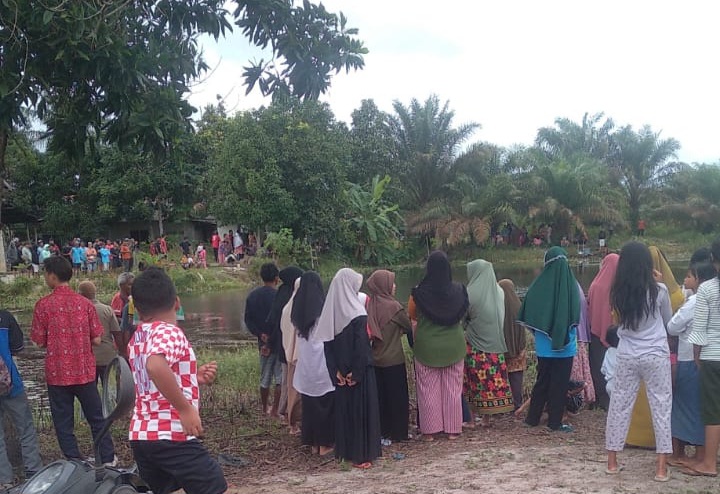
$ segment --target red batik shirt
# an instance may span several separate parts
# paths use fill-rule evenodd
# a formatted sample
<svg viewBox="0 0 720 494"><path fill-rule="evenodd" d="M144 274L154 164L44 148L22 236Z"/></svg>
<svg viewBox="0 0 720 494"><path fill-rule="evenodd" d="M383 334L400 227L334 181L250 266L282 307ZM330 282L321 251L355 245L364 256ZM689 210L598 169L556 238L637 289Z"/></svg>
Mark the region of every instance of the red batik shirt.
<svg viewBox="0 0 720 494"><path fill-rule="evenodd" d="M135 382L136 394L136 402L133 416L130 423L129 440L155 440L186 441L194 438L183 433L179 413L162 394L148 375L146 366L147 358L152 355L163 355L175 376L176 381L186 399L199 410L199 390L197 378L197 365L195 355L183 331L175 325L160 321L139 325L128 347L130 364Z"/></svg>
<svg viewBox="0 0 720 494"><path fill-rule="evenodd" d="M93 303L89 300L73 291L69 286L64 285L55 288L51 294L42 298L36 303L33 316L31 339L41 347L46 347L45 372L47 385L64 386L84 384L96 381L96 363L92 348L91 340L102 335L104 330Z"/></svg>

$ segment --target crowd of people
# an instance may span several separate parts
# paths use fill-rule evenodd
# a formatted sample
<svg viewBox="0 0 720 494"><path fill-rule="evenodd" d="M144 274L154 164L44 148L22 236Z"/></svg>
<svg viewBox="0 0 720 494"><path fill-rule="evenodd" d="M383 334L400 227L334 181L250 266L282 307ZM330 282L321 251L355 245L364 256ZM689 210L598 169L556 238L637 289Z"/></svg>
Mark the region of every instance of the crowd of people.
<svg viewBox="0 0 720 494"><path fill-rule="evenodd" d="M606 256L586 295L574 276L563 247L547 249L542 270L520 302L511 279L497 280L492 263L479 258L467 264L467 286L452 280L451 264L445 252L435 251L428 258L424 276L412 291L406 306L395 298L395 274L385 269L371 273L362 292L363 276L348 267L337 271L326 292L319 274L292 266L279 270L273 262L261 266L262 285L247 296L245 318L248 330L257 337L260 360L260 402L262 413L286 419L290 435L296 435L317 454L341 459L360 469L370 468L386 444L411 438L409 382L414 381L417 400L417 423L420 440L457 439L465 428L492 427L494 415L523 415L526 427L545 425L550 432L573 433L567 414L588 405L607 409L606 442L608 476L622 471L618 456L626 444L656 448L657 458L653 480L667 482L671 465L690 476L717 476L716 461L720 438L720 239L693 254L683 284L677 282L661 250L632 241ZM50 407L58 442L65 457L82 459L74 433L73 406L76 397L95 436L103 423L97 384L106 365L118 353L129 360L135 378L137 399L128 435L140 473L154 491L223 492L227 487L219 466L198 439L203 430L199 412L199 385L213 383L218 369L214 362L198 366L190 344L177 324L179 303L171 278L160 268L147 268L137 277L128 272L118 276L118 290L109 307L96 300L93 281L83 280L76 294L69 286L74 266L63 255L53 255L44 260L44 277L53 292L36 303L30 339L46 350L45 370ZM9 384L2 401L20 435L26 473L31 474L41 466L34 429L21 378L11 356L22 349L22 332L10 313L0 312L0 386L7 374ZM527 335L533 335L538 372L529 397L523 398L523 377L528 361ZM101 443L99 461L111 465L117 461L109 435ZM11 485L12 473L5 454L0 456L0 484ZM403 339L414 349L409 381Z"/></svg>
<svg viewBox="0 0 720 494"><path fill-rule="evenodd" d="M464 428L491 427L493 415L515 413L530 428L545 423L549 431L573 433L568 414L588 406L607 409L606 440L608 476L619 473L618 453L627 444L657 449L655 481L668 481L670 464L686 475L717 476L716 459L720 434L720 368L715 368L720 357L720 288L717 273L720 239L711 248L701 248L693 255L683 284L677 282L662 251L638 242L627 242L618 253L607 253L587 295L575 278L563 247L547 249L542 270L520 302L511 280L497 280L492 264L480 258L467 264L467 287L453 281L448 256L438 250L429 256L424 277L413 290L406 307L395 299L394 273L378 269L367 280L365 293L361 292L362 276L347 267L338 271L325 294L319 275L291 266L280 271L270 262L261 268L262 285L247 298L246 326L258 339L261 375L261 412L286 418L290 434L297 435L318 454L334 456L365 469L381 454L381 446L410 438L408 374L402 340L405 336L413 351L412 371L415 383L419 439L432 442L440 435L457 440ZM537 376L528 399L523 401L523 373L527 367L527 335L534 336ZM694 446L694 456L686 452L686 446Z"/></svg>

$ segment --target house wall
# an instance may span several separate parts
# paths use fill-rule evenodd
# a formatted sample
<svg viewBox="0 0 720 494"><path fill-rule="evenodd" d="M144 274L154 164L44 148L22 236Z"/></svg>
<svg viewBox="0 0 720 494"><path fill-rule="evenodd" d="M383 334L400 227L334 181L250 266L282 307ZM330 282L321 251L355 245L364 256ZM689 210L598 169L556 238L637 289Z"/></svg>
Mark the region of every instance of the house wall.
<svg viewBox="0 0 720 494"><path fill-rule="evenodd" d="M108 238L115 239L119 239L132 237L144 242L149 239L153 239L159 236L159 228L157 222L154 221L150 222L146 221L144 222L123 222L114 224L109 227L106 234ZM186 221L178 222L166 222L164 225L165 234L180 239L186 236L192 242L208 241L216 227L213 223L206 222Z"/></svg>

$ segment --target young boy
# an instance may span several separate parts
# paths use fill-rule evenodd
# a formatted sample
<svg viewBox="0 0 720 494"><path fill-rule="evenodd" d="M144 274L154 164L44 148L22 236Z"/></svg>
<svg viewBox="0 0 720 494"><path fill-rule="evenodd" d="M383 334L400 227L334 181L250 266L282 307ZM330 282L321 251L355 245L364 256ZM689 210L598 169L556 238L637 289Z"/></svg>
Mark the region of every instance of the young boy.
<svg viewBox="0 0 720 494"><path fill-rule="evenodd" d="M618 330L617 326L612 326L608 331L606 335L606 341L609 346L605 354L601 368L601 372L605 378L606 384L606 390L609 396L612 394L614 387L614 379L616 368L616 359L617 349L619 342Z"/></svg>
<svg viewBox="0 0 720 494"><path fill-rule="evenodd" d="M155 494L166 494L182 488L188 494L222 494L228 489L220 467L199 439L203 432L199 411L199 384L210 384L216 379L217 365L213 361L198 368L194 352L182 330L176 326L176 314L179 304L174 284L161 268L149 267L136 278L132 287L132 299L141 321L129 345L129 359L135 381L136 393L136 405L130 424L129 439L140 474Z"/></svg>
<svg viewBox="0 0 720 494"><path fill-rule="evenodd" d="M667 462L672 466L686 466L693 461L703 461L705 450L705 431L700 412L700 381L698 368L695 362L693 345L687 339L692 330L695 305L695 294L700 284L717 276L712 262L699 262L690 266L684 280L684 287L692 293L666 326L669 336L679 336L677 373L675 382L671 420L673 447L673 453ZM694 458L686 457L685 448L688 444L695 445L696 453Z"/></svg>

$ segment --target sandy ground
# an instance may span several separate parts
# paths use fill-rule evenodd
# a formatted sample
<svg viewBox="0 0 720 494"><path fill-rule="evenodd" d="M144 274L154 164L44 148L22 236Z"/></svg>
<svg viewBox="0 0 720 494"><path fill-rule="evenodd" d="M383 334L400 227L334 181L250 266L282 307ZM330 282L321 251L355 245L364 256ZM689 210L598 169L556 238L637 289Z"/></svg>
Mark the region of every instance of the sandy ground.
<svg viewBox="0 0 720 494"><path fill-rule="evenodd" d="M286 443L285 447L294 449L297 463L273 462L272 457L256 460L250 468L227 468L226 473L233 493L334 493L381 494L462 493L466 492L543 493L720 493L720 481L716 478L688 477L671 468L671 480L666 483L653 482L655 454L651 451L628 448L619 458L624 469L618 476L605 475L605 456L603 441L605 415L601 412L585 411L570 421L577 430L573 433L550 433L543 428L525 429L518 421L507 418L498 420L490 429L479 428L465 432L457 442L442 438L430 443L413 440L385 448L383 457L369 470L361 471L335 461L312 457L297 444ZM402 453L406 458L399 460L393 459L393 453ZM281 451L278 456L290 456L293 451Z"/></svg>

